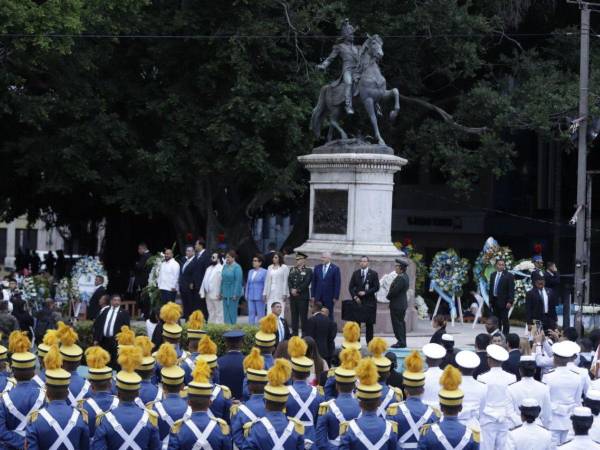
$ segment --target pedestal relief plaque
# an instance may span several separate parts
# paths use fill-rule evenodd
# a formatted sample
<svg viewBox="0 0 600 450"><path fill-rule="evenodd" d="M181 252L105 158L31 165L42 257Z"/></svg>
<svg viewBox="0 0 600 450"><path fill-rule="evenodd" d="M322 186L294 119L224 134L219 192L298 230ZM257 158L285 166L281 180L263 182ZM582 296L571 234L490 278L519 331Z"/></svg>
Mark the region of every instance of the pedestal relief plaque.
<svg viewBox="0 0 600 450"><path fill-rule="evenodd" d="M315 189L314 194L314 203L313 232L323 234L332 234L345 235L347 232L348 208L348 191L335 189Z"/></svg>

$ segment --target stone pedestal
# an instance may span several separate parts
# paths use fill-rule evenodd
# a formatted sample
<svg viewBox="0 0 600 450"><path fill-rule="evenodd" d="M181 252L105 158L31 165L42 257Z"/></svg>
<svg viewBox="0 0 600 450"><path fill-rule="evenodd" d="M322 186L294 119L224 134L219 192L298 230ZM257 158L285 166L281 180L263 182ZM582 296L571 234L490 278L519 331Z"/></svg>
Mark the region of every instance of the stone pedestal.
<svg viewBox="0 0 600 450"><path fill-rule="evenodd" d="M334 263L340 266L342 277L342 289L341 300L349 298L348 285L352 272L358 268L358 261L361 255L369 256L371 268L377 271L380 277L394 269L394 259L401 257L401 253L393 244L391 238L391 227L394 173L400 170L408 161L395 155L388 146L369 144L354 140L332 142L314 149L312 154L300 156L299 160L310 172L310 211L308 240L296 250L308 254L310 267L319 264L321 252L332 252ZM391 324L388 305L379 303L376 333L391 333ZM412 292L414 292L415 268L408 259ZM336 308L336 320L341 324L340 303Z"/></svg>

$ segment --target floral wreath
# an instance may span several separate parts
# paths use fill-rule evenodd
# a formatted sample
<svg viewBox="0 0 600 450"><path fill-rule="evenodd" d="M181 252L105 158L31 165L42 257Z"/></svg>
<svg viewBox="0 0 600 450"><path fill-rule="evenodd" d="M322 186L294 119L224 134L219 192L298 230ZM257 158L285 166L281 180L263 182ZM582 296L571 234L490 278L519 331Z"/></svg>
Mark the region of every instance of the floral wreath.
<svg viewBox="0 0 600 450"><path fill-rule="evenodd" d="M506 270L511 270L514 263L514 259L512 251L509 247L501 247L494 238L489 237L486 241L482 250L475 261L473 269L474 280L478 287L479 292L485 303L489 304L488 292L489 286L489 280L491 275L495 270L495 264L500 259L504 260L506 265Z"/></svg>
<svg viewBox="0 0 600 450"><path fill-rule="evenodd" d="M463 287L466 283L468 279L468 273L470 266L469 261L465 258L460 258L455 249L447 249L449 250L437 252L432 262L429 275L431 280L430 290L435 291L449 304L452 318L456 316L456 308L454 300L462 295Z"/></svg>
<svg viewBox="0 0 600 450"><path fill-rule="evenodd" d="M88 275L101 276L104 278L103 286L107 287L108 279L106 271L102 263L98 257L86 256L79 259L72 268L71 273L69 277L63 277L58 283L55 297L57 301L67 302L71 300L81 300L81 293L79 287L79 277Z"/></svg>
<svg viewBox="0 0 600 450"><path fill-rule="evenodd" d="M144 288L143 293L149 296L152 306L158 306L160 297L158 286L158 278L161 264L165 261L165 257L163 252L158 252L158 253L149 257L146 263L146 267L151 267L148 279L148 285Z"/></svg>
<svg viewBox="0 0 600 450"><path fill-rule="evenodd" d="M50 287L49 280L42 275L36 275L34 276L27 276L22 280L21 291L21 298L24 300L35 310L39 309L43 301L50 296Z"/></svg>

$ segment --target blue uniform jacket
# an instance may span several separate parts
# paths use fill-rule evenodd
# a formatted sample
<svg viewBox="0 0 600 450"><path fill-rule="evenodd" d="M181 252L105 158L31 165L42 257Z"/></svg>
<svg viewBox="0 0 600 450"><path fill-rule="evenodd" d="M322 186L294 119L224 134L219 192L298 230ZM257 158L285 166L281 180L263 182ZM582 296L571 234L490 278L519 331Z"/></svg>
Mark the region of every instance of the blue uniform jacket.
<svg viewBox="0 0 600 450"><path fill-rule="evenodd" d="M90 395L89 388L90 390L90 385L89 381L84 378L75 371L71 373L69 388L69 392L76 401L71 400L71 406L75 407L79 407L78 401L88 397Z"/></svg>
<svg viewBox="0 0 600 450"><path fill-rule="evenodd" d="M237 399L242 399L242 388L244 376L243 364L244 356L240 351L230 351L218 358L217 363L220 370L220 384L228 387L231 391L233 397Z"/></svg>
<svg viewBox="0 0 600 450"><path fill-rule="evenodd" d="M264 370L269 370L274 364L274 359L271 353L263 353L262 356L264 360ZM250 397L250 393L248 389L248 382L246 376L244 376L243 381L243 395L242 399L243 401L247 401Z"/></svg>
<svg viewBox="0 0 600 450"><path fill-rule="evenodd" d="M329 441L335 441L339 436L340 422L334 413L331 407L332 403L339 409L344 418L343 422L349 421L358 417L361 411L357 400L353 397L351 393L340 393L337 398L321 404L319 411L319 416L317 420L316 433L316 445L319 450L335 450L338 446Z"/></svg>
<svg viewBox="0 0 600 450"><path fill-rule="evenodd" d="M286 405L286 414L290 417L294 417L303 423L304 427L304 434L305 440L316 441L316 433L315 429L316 421L318 416L319 406L323 400L323 397L317 392L317 394L310 404L307 412L298 417L296 416L300 409L300 405L296 401L290 393ZM308 385L306 381L294 381L290 389L296 390L302 401L307 401L313 391L318 389L309 385Z"/></svg>
<svg viewBox="0 0 600 450"><path fill-rule="evenodd" d="M191 352L193 353L188 353L188 357L183 360L181 366L185 372L184 379L184 384L189 384L192 380L192 373L194 369L197 357L199 356L199 352ZM220 384L220 371L218 365L211 370L211 382L214 384Z"/></svg>
<svg viewBox="0 0 600 450"><path fill-rule="evenodd" d="M163 417L160 411L161 406L163 408L165 413L171 418L172 423L180 419L182 419L188 408L188 402L182 398L179 393L169 393L164 397L162 401L158 402L153 405L153 409L158 415L158 419L159 437L161 441L170 433L171 426ZM156 405L160 403L160 406Z"/></svg>
<svg viewBox="0 0 600 450"><path fill-rule="evenodd" d="M96 429L92 444L93 450L111 450L120 448L124 441L112 426L106 418L106 416L102 416L102 419ZM133 402L120 402L119 406L111 411L117 421L122 427L125 433L130 434L143 417L144 410L140 408ZM143 450L159 450L161 447L158 430L156 426L157 417L153 411L148 412L151 416L134 440Z"/></svg>
<svg viewBox="0 0 600 450"><path fill-rule="evenodd" d="M93 400L96 404L104 413L110 410L114 406L118 405L118 401L115 402L116 397L109 392L105 391L98 392L90 391L90 396L83 402L82 407L87 411L88 417L88 424L90 437L93 437L95 432L95 424L97 415L95 409L90 405L90 400Z"/></svg>
<svg viewBox="0 0 600 450"><path fill-rule="evenodd" d="M229 422L229 414L231 406L231 391L225 386L215 385L213 389L213 394L212 402L209 408L213 415L218 418L223 419L227 422ZM215 397L215 392L219 391L217 395Z"/></svg>
<svg viewBox="0 0 600 450"><path fill-rule="evenodd" d="M144 405L148 404L150 402L159 401L162 397L162 395L158 395L159 391L159 387L154 384L149 380L145 379L147 380L142 380L139 393L139 397ZM160 389L160 390L162 394L162 389Z"/></svg>
<svg viewBox="0 0 600 450"><path fill-rule="evenodd" d="M231 428L233 440L238 449L242 449L244 442L244 432L243 425L252 420L239 407L234 405L232 408L231 421ZM265 415L266 411L264 404L264 396L261 394L255 394L250 396L249 400L243 404L247 408L258 418L259 418Z"/></svg>
<svg viewBox="0 0 600 450"><path fill-rule="evenodd" d="M56 432L40 413L32 415L31 421L26 430L26 440L28 450L47 449L54 444L58 436ZM71 417L74 410L65 400L53 400L44 408L57 423L61 429L65 429ZM66 436L76 450L88 450L90 444L88 427L80 414L73 429Z"/></svg>
<svg viewBox="0 0 600 450"><path fill-rule="evenodd" d="M33 410L39 410L45 405L45 394L34 381L23 381L17 383L12 390L3 394L3 400L0 404L0 448L5 449L20 449L24 448L25 427L27 423L23 424L22 430L16 431L17 427L21 426L21 422L17 417L11 413L4 399L6 395L9 400L20 413L26 416Z"/></svg>
<svg viewBox="0 0 600 450"><path fill-rule="evenodd" d="M371 443L373 445L377 443L384 436L387 421L373 412L362 411L362 416L353 420ZM344 450L368 450L366 446L359 440L350 427L345 425L341 431L341 440L339 449ZM386 442L381 448L381 450L396 450L398 437L395 431L395 425L393 425L390 435Z"/></svg>
<svg viewBox="0 0 600 450"><path fill-rule="evenodd" d="M445 416L443 420L438 424L442 432L453 447L457 446L465 434L466 429L465 425L461 424L458 420L456 416ZM445 448L439 441L430 427L426 427L423 431L417 448L421 450L445 450ZM479 450L478 435L476 443L475 436L471 436L469 443L464 448L464 450Z"/></svg>
<svg viewBox="0 0 600 450"><path fill-rule="evenodd" d="M325 383L324 390L325 398L328 400L338 397L336 386L335 377L333 370L330 371L331 375L330 376L328 372L328 376Z"/></svg>
<svg viewBox="0 0 600 450"><path fill-rule="evenodd" d="M261 422L256 422L251 425L244 445L242 450L274 450L274 444L265 427ZM283 412L277 412L269 411L264 415L272 425L278 437L280 438L289 422L289 420ZM283 445L283 450L304 450L304 437L296 427Z"/></svg>
<svg viewBox="0 0 600 450"><path fill-rule="evenodd" d="M387 419L393 421L397 424L399 439L405 435L411 428L404 414L400 409L399 404L392 404L387 411ZM414 422L417 423L425 414L428 408L418 397L410 397L403 403L409 411ZM422 424L420 428L424 425L434 423L439 419L435 412L432 412L429 418ZM417 443L419 436L415 437L412 431L405 443Z"/></svg>
<svg viewBox="0 0 600 450"><path fill-rule="evenodd" d="M10 382L12 385L12 381L10 378L9 374L6 372L2 371L1 373L0 371L0 392L4 392L7 388Z"/></svg>
<svg viewBox="0 0 600 450"><path fill-rule="evenodd" d="M191 450L197 442L197 438L188 425L192 421L201 433L204 431L210 422L216 420L209 417L207 413L203 411L197 411L192 413L191 418L185 421L178 421L173 428L173 432L169 435L169 441L168 450ZM232 444L227 425L220 421L213 429L208 437L207 441L213 450L232 450Z"/></svg>

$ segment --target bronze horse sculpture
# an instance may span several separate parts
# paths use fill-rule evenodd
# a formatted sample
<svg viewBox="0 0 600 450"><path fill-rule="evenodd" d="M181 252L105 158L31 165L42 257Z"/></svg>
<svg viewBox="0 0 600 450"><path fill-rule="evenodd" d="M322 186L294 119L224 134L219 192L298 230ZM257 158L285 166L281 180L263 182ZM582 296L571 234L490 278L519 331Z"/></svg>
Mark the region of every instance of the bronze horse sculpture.
<svg viewBox="0 0 600 450"><path fill-rule="evenodd" d="M374 135L380 145L385 145L385 142L381 136L378 125L377 118L379 111L379 102L386 100L393 96L394 100L394 108L390 113L390 120L394 121L400 108L399 101L399 91L395 88L388 90L386 84L386 80L381 73L378 63L383 56L383 41L379 35L368 36L361 47L359 55L359 62L357 73L359 79L353 94L359 96L372 124ZM318 102L312 113L310 127L316 137L320 139L322 123L326 115L329 121L329 130L327 136L327 142L332 141L334 129L339 132L341 139L348 139L347 133L343 130L338 121L344 106L344 86L339 80L321 87Z"/></svg>

